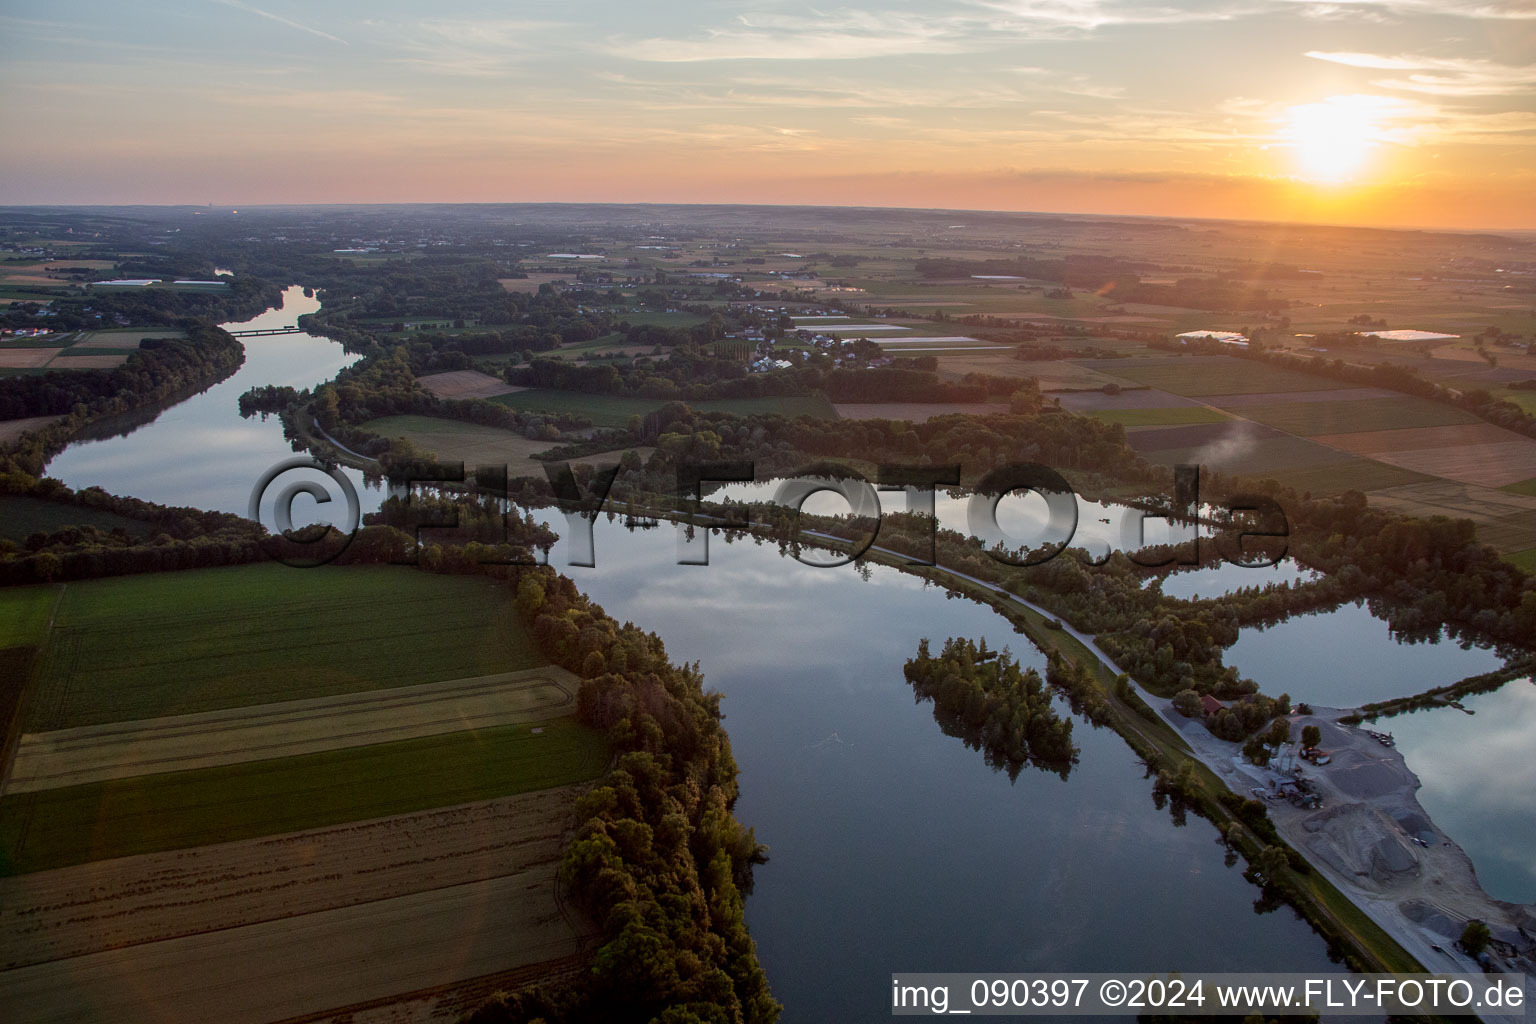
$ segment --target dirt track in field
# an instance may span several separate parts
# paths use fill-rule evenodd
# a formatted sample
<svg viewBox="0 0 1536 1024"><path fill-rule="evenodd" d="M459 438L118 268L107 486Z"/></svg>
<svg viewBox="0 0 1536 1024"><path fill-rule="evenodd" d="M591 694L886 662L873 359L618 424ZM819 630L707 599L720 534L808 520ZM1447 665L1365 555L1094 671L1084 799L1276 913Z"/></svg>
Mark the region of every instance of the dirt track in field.
<svg viewBox="0 0 1536 1024"><path fill-rule="evenodd" d="M524 388L510 385L495 377L473 370L460 370L429 375L417 378L418 382L432 394L443 399L486 398L527 390Z"/></svg>
<svg viewBox="0 0 1536 1024"><path fill-rule="evenodd" d="M108 780L246 762L542 719L563 714L572 708L579 680L564 669L549 667L443 682L28 734L21 738L5 793L14 794Z"/></svg>

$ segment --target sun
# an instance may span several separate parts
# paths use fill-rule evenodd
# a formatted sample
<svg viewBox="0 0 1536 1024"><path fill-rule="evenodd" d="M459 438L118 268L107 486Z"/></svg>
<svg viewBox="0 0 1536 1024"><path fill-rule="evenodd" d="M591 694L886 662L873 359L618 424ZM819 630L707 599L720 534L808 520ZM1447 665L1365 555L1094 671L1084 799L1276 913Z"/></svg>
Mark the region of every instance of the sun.
<svg viewBox="0 0 1536 1024"><path fill-rule="evenodd" d="M1289 107L1284 113L1282 136L1293 151L1298 170L1302 177L1314 182L1336 184L1353 180L1361 174L1381 132L1379 104L1371 96L1333 96L1319 102Z"/></svg>

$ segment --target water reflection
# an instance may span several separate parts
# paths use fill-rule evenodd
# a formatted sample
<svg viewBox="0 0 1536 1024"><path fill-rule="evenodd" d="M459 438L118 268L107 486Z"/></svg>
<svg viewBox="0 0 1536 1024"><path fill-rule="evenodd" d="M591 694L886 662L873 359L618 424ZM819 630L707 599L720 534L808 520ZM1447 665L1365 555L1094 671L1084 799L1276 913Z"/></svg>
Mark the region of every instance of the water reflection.
<svg viewBox="0 0 1536 1024"><path fill-rule="evenodd" d="M1347 604L1328 612L1295 616L1265 629L1245 628L1223 659L1257 682L1265 694L1289 693L1293 700L1337 707L1353 707L1364 703L1406 696L1501 667L1504 661L1491 648L1474 646L1466 649L1451 641L1408 643L1395 639L1387 622L1373 616L1365 605Z"/></svg>
<svg viewBox="0 0 1536 1024"><path fill-rule="evenodd" d="M110 492L164 504L246 514L252 487L268 468L294 454L276 417L241 419L237 403L239 395L252 387L277 384L307 389L328 380L358 357L347 354L339 343L306 334L244 338L246 360L232 377L177 401L104 422L83 433L47 465L48 474L77 489L98 485ZM320 303L295 285L284 292L284 304L243 322L224 324L225 329L269 329L296 325L297 316L318 310ZM344 471L357 489L365 512L376 510L383 496L379 489L365 486L361 472ZM296 526L329 519L312 499L302 498L293 506ZM320 473L300 473L291 479L310 478L322 483L326 480Z"/></svg>
<svg viewBox="0 0 1536 1024"><path fill-rule="evenodd" d="M738 814L772 850L748 904L748 921L788 1023L887 1019L889 974L898 970L1220 969L1331 970L1322 941L1287 910L1255 917L1256 890L1225 865L1214 829L1199 818L1178 829L1151 803L1151 783L1119 736L1079 721L1073 733L1082 754L1069 779L1028 771L1015 784L935 723L930 706L917 704L901 669L923 635L938 645L952 635L1010 647L1022 664L1044 670L1041 654L992 611L886 567L822 569L804 566L757 541L712 539L709 566L677 566L674 527L631 533L605 516L595 524L595 568L567 570L564 540L550 558L613 615L658 631L675 660L700 660L710 686L725 692L726 725L743 778ZM545 509L535 515L563 533L564 517Z"/></svg>
<svg viewBox="0 0 1536 1024"><path fill-rule="evenodd" d="M1464 697L1462 703L1473 715L1442 706L1386 719L1376 728L1391 730L1409 766L1422 781L1417 797L1434 822L1469 853L1483 888L1497 899L1536 904L1536 751L1531 738L1536 735L1536 687L1529 678L1509 682L1495 692Z"/></svg>

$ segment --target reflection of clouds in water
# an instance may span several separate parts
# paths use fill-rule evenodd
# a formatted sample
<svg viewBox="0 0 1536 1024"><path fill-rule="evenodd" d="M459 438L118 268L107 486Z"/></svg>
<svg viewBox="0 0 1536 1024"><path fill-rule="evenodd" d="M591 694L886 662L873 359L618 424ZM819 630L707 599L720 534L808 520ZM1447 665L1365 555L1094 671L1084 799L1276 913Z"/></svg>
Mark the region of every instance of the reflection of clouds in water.
<svg viewBox="0 0 1536 1024"><path fill-rule="evenodd" d="M1247 625L1240 630L1237 642L1225 651L1223 662L1256 681L1267 694L1289 693L1292 699L1336 707L1353 707L1365 702L1401 697L1501 667L1504 661L1490 647L1463 648L1453 641L1409 643L1396 641L1387 622L1378 618L1363 604L1346 604L1327 612L1297 615L1263 629Z"/></svg>
<svg viewBox="0 0 1536 1024"><path fill-rule="evenodd" d="M1483 887L1497 898L1521 902L1536 902L1536 686L1529 680L1516 680L1491 693L1464 698L1462 703L1477 713L1470 716L1446 707L1396 717L1387 721L1409 766L1423 783L1418 796L1434 822L1471 855Z"/></svg>
<svg viewBox="0 0 1536 1024"><path fill-rule="evenodd" d="M1161 579L1161 592L1168 596L1187 600L1222 596L1244 588L1265 586L1271 584L1309 582L1321 575L1287 558L1272 567L1247 567L1224 562L1216 566L1171 573Z"/></svg>
<svg viewBox="0 0 1536 1024"><path fill-rule="evenodd" d="M939 528L978 537L989 547L1000 543L1010 548L1035 547L1063 533L1051 523L1047 499L1033 491L1013 491L995 500L995 527L972 528L973 493L940 489L933 496ZM1069 547L1086 549L1092 562L1101 562L1113 550L1125 550L1185 541L1189 534L1162 518L1123 505L1090 501L1077 496L1077 520ZM867 489L857 482L819 481L835 485L852 496L850 500L830 491L816 492L806 499L802 509L808 514L847 516L851 505L862 513L909 511L908 498L902 492ZM715 501L780 502L800 494L777 480L751 483L722 485L708 494ZM1138 518L1143 529L1138 544L1134 531ZM994 499L981 495L980 503L991 504ZM1200 536L1210 535L1208 528L1200 527Z"/></svg>

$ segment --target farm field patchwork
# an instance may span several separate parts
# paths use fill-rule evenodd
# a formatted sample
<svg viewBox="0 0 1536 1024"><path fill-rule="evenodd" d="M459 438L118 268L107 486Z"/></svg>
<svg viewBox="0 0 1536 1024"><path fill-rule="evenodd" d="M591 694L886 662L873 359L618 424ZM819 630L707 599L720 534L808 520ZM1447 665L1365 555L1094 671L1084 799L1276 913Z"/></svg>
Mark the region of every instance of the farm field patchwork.
<svg viewBox="0 0 1536 1024"><path fill-rule="evenodd" d="M563 833L572 819L574 801L587 787L575 784L478 802L241 841L116 859L56 870L0 878L0 970L110 949L286 918L521 872L559 859ZM553 888L527 897L555 912Z"/></svg>
<svg viewBox="0 0 1536 1024"><path fill-rule="evenodd" d="M484 800L583 781L597 776L609 762L605 737L568 717L536 724L509 725L259 761L0 796L0 874L15 874L140 854L242 840Z"/></svg>
<svg viewBox="0 0 1536 1024"><path fill-rule="evenodd" d="M219 931L104 951L0 973L0 996L19 1020L110 1024L131 1020L174 1020L183 1024L265 1024L278 1020L400 1020L393 1007L401 996L414 999L425 1018L437 1004L449 1004L443 1020L460 1020L490 993L483 985L466 985L471 994L461 1003L454 996L460 984L496 974L496 987L516 988L560 971L580 970L590 926L570 919L554 900L558 861L551 860L510 875ZM368 1016L369 1007L389 1016Z"/></svg>
<svg viewBox="0 0 1536 1024"><path fill-rule="evenodd" d="M1413 428L1316 437L1318 441L1342 449L1370 455L1375 459L1408 469L1460 482L1495 488L1518 484L1536 474L1536 441L1487 423L1453 426Z"/></svg>
<svg viewBox="0 0 1536 1024"><path fill-rule="evenodd" d="M938 416L956 414L980 416L1008 412L1009 406L1005 403L835 403L835 408L840 418L857 420L872 419L906 420L912 422L924 422Z"/></svg>
<svg viewBox="0 0 1536 1024"><path fill-rule="evenodd" d="M1275 392L1298 392L1328 390L1346 387L1327 378L1276 367L1254 361L1222 356L1195 356L1144 359L1100 360L1083 360L1082 365L1110 375L1189 397Z"/></svg>
<svg viewBox="0 0 1536 1024"><path fill-rule="evenodd" d="M1183 407L1157 408L1106 409L1091 411L1086 414L1109 423L1116 423L1129 427L1216 423L1228 422L1229 417L1216 410L1201 406L1181 406Z"/></svg>
<svg viewBox="0 0 1536 1024"><path fill-rule="evenodd" d="M1292 438L1287 438L1279 431L1244 420L1230 420L1213 423L1159 426L1147 425L1130 433L1127 439L1133 449L1144 452L1174 449L1209 448L1213 456L1220 455L1236 458L1252 454L1257 442L1269 440L1298 442L1292 445L1272 445L1268 454L1278 456L1281 451L1304 450L1311 452L1312 458L1327 459L1331 454L1328 449Z"/></svg>
<svg viewBox="0 0 1536 1024"><path fill-rule="evenodd" d="M28 731L43 731L457 679L543 665L504 586L483 577L429 575L408 567L325 567L308 573L266 564L103 579L67 586L28 713Z"/></svg>
<svg viewBox="0 0 1536 1024"><path fill-rule="evenodd" d="M1285 391L1207 396L1210 404L1224 409L1241 411L1245 408L1280 403L1304 403L1350 401L1399 397L1398 392L1377 388L1338 387L1340 388L1311 391Z"/></svg>
<svg viewBox="0 0 1536 1024"><path fill-rule="evenodd" d="M1070 392L1054 396L1063 408L1076 412L1119 411L1124 410L1194 408L1200 406L1197 402L1163 391L1147 388L1125 389L1109 395L1101 391Z"/></svg>
<svg viewBox="0 0 1536 1024"><path fill-rule="evenodd" d="M1340 494L1350 490L1367 491L1424 481L1428 479L1425 475L1366 458L1348 458L1342 461L1318 466L1301 466L1273 471L1259 470L1246 474L1256 479L1275 479L1281 486L1294 488L1298 493L1319 496Z"/></svg>
<svg viewBox="0 0 1536 1024"><path fill-rule="evenodd" d="M1295 403L1286 402L1249 407L1242 410L1242 416L1289 432L1305 436L1329 435L1400 428L1474 424L1481 422L1469 413L1449 405L1409 396L1328 403L1303 402Z"/></svg>
<svg viewBox="0 0 1536 1024"><path fill-rule="evenodd" d="M1436 515L1469 519L1475 524L1479 539L1506 553L1536 547L1536 496L1445 480L1432 480L1413 485L1376 490L1368 495L1372 504L1403 514L1425 518Z"/></svg>
<svg viewBox="0 0 1536 1024"><path fill-rule="evenodd" d="M3 792L10 794L298 755L545 719L572 711L580 680L562 668L546 667L480 677L169 717L25 734L21 739Z"/></svg>
<svg viewBox="0 0 1536 1024"><path fill-rule="evenodd" d="M498 397L492 400L515 409L585 416L597 426L626 426L631 416L647 414L666 405L666 400L620 396L598 395L543 389L531 389ZM791 417L805 415L821 418L837 418L836 410L829 401L820 397L774 397L693 401L685 403L697 411L730 413L737 415L775 414Z"/></svg>

